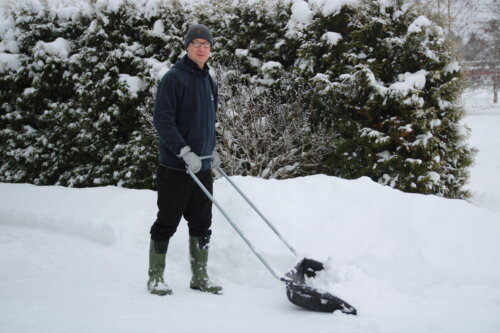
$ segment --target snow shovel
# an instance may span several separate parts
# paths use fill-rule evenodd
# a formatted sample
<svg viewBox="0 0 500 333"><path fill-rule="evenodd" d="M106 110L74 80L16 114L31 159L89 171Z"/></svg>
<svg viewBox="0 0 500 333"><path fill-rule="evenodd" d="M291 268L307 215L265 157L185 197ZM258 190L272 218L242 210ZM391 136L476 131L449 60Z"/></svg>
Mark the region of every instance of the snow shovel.
<svg viewBox="0 0 500 333"><path fill-rule="evenodd" d="M299 263L281 278L276 271L254 247L225 211L191 170L187 169L187 171L192 178L202 190L210 199L214 203L230 224L261 262L277 280L283 281L286 285L286 291L289 301L296 305L310 310L322 312L333 312L338 310L346 314L357 314L356 309L341 299L327 292L311 287L306 284L306 278L314 278L318 272L324 269L323 264L320 262L312 259L304 258L298 262ZM293 247L287 242L279 232L271 223L257 208L220 167L215 168L233 187L246 201L294 255L298 257L297 253ZM212 158L212 156L203 156L202 159Z"/></svg>

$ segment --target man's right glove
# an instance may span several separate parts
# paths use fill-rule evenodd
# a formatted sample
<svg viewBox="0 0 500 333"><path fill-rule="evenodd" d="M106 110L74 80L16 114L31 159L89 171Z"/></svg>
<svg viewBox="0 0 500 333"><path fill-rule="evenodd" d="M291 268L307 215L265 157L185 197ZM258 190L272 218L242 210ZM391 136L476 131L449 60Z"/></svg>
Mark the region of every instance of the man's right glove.
<svg viewBox="0 0 500 333"><path fill-rule="evenodd" d="M194 173L196 173L200 171L202 167L202 162L199 156L191 151L191 148L188 146L186 146L182 148L178 157L181 157L187 165L188 169L192 171Z"/></svg>

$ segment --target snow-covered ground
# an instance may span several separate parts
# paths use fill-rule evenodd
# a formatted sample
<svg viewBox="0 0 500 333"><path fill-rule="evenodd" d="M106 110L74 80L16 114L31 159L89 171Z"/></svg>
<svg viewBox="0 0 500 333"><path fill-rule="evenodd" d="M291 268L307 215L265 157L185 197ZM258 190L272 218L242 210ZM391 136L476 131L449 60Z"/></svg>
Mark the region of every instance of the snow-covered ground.
<svg viewBox="0 0 500 333"><path fill-rule="evenodd" d="M500 212L500 103L495 106L493 102L492 92L483 90L473 90L465 93L463 97L465 109L467 110L467 116L464 121L472 130L472 135L470 139L471 145L479 149L479 153L476 158L475 165L471 171L471 181L468 187L475 195L471 198L471 202L478 206L488 208L495 211Z"/></svg>
<svg viewBox="0 0 500 333"><path fill-rule="evenodd" d="M325 262L326 270L318 279L319 286L343 298L357 308L358 316L309 312L288 302L284 286L270 275L215 208L210 264L211 277L225 287L225 295L207 295L188 289L190 271L188 261L187 228L183 222L171 242L168 254L166 278L174 292L173 296L159 297L148 294L146 289L149 230L156 213L154 192L113 187L74 189L59 187L39 187L27 184L0 184L0 332L306 332L405 332L500 333L500 171L500 106L486 102L491 96L476 92L463 97L468 111L465 122L474 130L470 142L480 150L469 187L474 194L471 202L404 193L377 184L366 178L350 181L321 175L280 181L240 177L232 178L253 200L301 254ZM297 261L258 218L231 189L224 179L215 182L215 195L263 255L282 273Z"/></svg>

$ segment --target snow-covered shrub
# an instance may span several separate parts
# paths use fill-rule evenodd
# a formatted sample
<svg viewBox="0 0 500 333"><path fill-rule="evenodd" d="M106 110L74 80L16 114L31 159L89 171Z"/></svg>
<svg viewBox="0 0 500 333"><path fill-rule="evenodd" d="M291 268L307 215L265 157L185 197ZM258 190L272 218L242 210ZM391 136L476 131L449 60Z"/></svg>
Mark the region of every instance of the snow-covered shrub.
<svg viewBox="0 0 500 333"><path fill-rule="evenodd" d="M286 37L286 27L290 18L288 7L281 1L251 1L241 0L239 1L218 1L216 6L218 13L210 15L205 6L198 7L196 16L200 18L200 22L207 22L214 31L216 43L213 52L213 60L222 64L237 63L246 73L258 76L263 65L270 62L280 62L285 68L292 65L295 60L296 45Z"/></svg>
<svg viewBox="0 0 500 333"><path fill-rule="evenodd" d="M256 176L266 178L287 178L309 174L316 169L324 154L328 152L325 132L318 128L313 132L310 125L310 116L305 104L305 97L309 88L304 85L292 87L284 85L263 89L257 85L249 84L248 75L239 70L237 64L229 67L217 66L215 70L220 93L219 97L218 124L218 149L222 158L223 168L228 174L239 174ZM290 82L283 79L281 82Z"/></svg>
<svg viewBox="0 0 500 333"><path fill-rule="evenodd" d="M297 33L303 42L299 52L296 70L316 88L316 93L310 97L316 114L313 120L329 123L333 148L325 158L323 172L347 178L368 176L376 181L404 191L435 194L448 197L459 198L466 196L463 187L468 178L467 168L471 165L474 151L465 144L467 130L459 123L464 111L458 103L462 85L462 73L450 45L446 41L442 29L400 1L363 0L360 5L345 5L325 16L325 7L312 8L312 16L306 27Z"/></svg>
<svg viewBox="0 0 500 333"><path fill-rule="evenodd" d="M132 7L121 6L114 11L102 11L89 25L88 30L79 38L79 52L71 57L72 67L71 76L74 83L75 94L73 101L74 114L79 118L74 123L78 133L62 150L73 153L73 165L61 175L59 182L64 185L83 186L110 184L138 187L152 187L153 173L148 163L141 163L143 170L138 166L137 152L141 151L154 166L154 141L143 138L141 133L142 117L140 106L152 98L145 83L141 78L146 70L146 65L142 57L146 55L145 47L138 42L140 30L133 28L144 25L142 19Z"/></svg>
<svg viewBox="0 0 500 333"><path fill-rule="evenodd" d="M0 181L31 182L38 184L56 184L72 186L118 185L141 188L152 188L154 183L154 169L157 163L156 146L145 109L152 109L153 99L151 91L158 78L150 75L150 69L158 65L159 61L151 57L158 48L151 43L146 47L139 42L150 37L154 32L154 23L147 19L130 4L124 4L115 8L101 8L91 16L80 15L66 20L46 11L39 13L22 12L16 20L21 65L14 74L12 70L2 73L2 80L10 80L8 89L2 91L2 121L5 125L0 133L2 143L2 163ZM149 25L152 32L141 28Z"/></svg>
<svg viewBox="0 0 500 333"><path fill-rule="evenodd" d="M0 75L2 86L0 93L0 154L1 158L0 181L17 182L32 182L36 184L52 184L57 181L58 169L61 162L57 144L54 139L59 127L66 126L59 113L73 96L72 83L68 75L68 59L73 47L71 41L83 32L79 23L86 21L82 16L72 22L61 18L46 10L35 8L28 8L12 15L7 22L11 24L4 26L3 35L9 39L9 45L0 55L2 59L8 54L18 60L16 66L4 67Z"/></svg>
<svg viewBox="0 0 500 333"><path fill-rule="evenodd" d="M428 193L457 198L468 195L463 189L474 152L464 143L468 130L461 126L462 109L457 102L462 83L460 67L440 28L399 0L273 1L221 0L199 3L151 0L135 2L101 0L72 12L38 5L12 13L0 26L0 159L0 181L79 186L113 185L153 188L157 158L156 135L150 122L157 85L161 77L183 53L183 37L189 25L200 22L210 26L216 39L210 64L227 69L219 77L221 104L219 119L220 149L229 172L283 178L319 172L349 178L368 176L379 182L405 191Z"/></svg>

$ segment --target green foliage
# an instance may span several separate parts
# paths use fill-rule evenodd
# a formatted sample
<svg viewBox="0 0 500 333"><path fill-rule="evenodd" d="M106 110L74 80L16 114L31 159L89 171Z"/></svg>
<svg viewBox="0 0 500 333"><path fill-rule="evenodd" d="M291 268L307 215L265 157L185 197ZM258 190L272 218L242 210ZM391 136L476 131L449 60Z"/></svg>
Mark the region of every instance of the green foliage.
<svg viewBox="0 0 500 333"><path fill-rule="evenodd" d="M200 22L210 26L216 40L210 64L227 71L221 84L220 131L228 130L239 138L226 146L220 145L234 173L283 178L316 173L323 173L348 178L367 176L378 182L406 191L460 198L468 196L463 189L474 153L465 142L467 130L459 124L464 114L458 102L463 81L454 56L455 52L440 28L400 1L361 0L359 4L350 3L329 11L317 3L311 6L310 22L298 22L292 11L293 2L219 0L201 5L183 4L177 1L156 2L156 8L139 8L132 2L124 2L117 9L95 4L92 13L81 13L65 19L45 10L39 13L21 12L13 14L17 50L0 47L0 51L16 57L20 66L0 66L0 145L0 181L77 186L117 185L136 188L154 188L154 174L157 163L156 135L151 123L155 92L161 75L184 53L183 38L190 24ZM64 43L67 55L53 50L53 43ZM264 124L265 132L254 132L258 123ZM236 67L239 71L237 77L229 75ZM228 118L236 109L239 113Z"/></svg>
<svg viewBox="0 0 500 333"><path fill-rule="evenodd" d="M464 143L466 131L459 123L463 112L457 103L461 90L462 74L457 68L453 53L443 36L442 30L423 17L395 2L388 6L383 6L377 1L364 1L362 10L352 11L344 7L338 15L343 18L317 16L311 26L318 27L328 26L339 29L334 22L341 21L345 27L335 51L327 52L318 37L308 36L310 48L301 49L301 57L314 65L312 81L320 93L312 97L313 104L318 113L315 120L331 123L334 147L325 159L323 172L341 177L352 178L367 176L381 183L409 192L435 194L459 199L468 195L462 188L468 178L467 169L472 163L473 151ZM332 61L322 62L323 53ZM319 36L319 30L313 34Z"/></svg>
<svg viewBox="0 0 500 333"><path fill-rule="evenodd" d="M57 165L53 169L50 160L57 158L57 149L54 149L54 142L50 140L50 132L55 124L49 115L57 108L59 103L64 103L72 94L72 87L66 75L68 66L64 58L46 52L46 43L52 42L59 37L71 38L82 32L74 22L67 22L61 21L46 10L36 14L21 12L16 19L19 31L17 37L20 65L16 71L12 70L2 73L1 80L7 83L7 89L2 89L0 93L0 102L2 106L0 138L1 144L0 153L2 157L1 180L5 181L28 182L39 184L54 183L54 173L57 173Z"/></svg>
<svg viewBox="0 0 500 333"><path fill-rule="evenodd" d="M18 40L21 50L25 50L28 55L23 56L23 64L16 73L4 74L4 79L12 78L11 91L2 91L2 104L8 112L0 118L7 123L0 136L8 145L2 153L3 159L1 181L32 182L36 184L56 184L74 186L91 186L112 184L140 188L153 188L156 146L152 131L144 130L151 126L143 106L151 106L153 97L148 88L157 83L151 80L148 72L150 68L146 60L147 51L138 41L149 38L141 36L141 30L132 27L146 25L147 20L136 11L130 10L131 4L126 4L115 11L100 11L93 19L82 16L76 21L64 22L46 12L40 14L22 13L27 16L17 28L21 30ZM53 43L68 43L66 48ZM16 96L16 100L9 101L7 96ZM60 49L67 50L69 54L61 54ZM23 79L24 87L17 83Z"/></svg>

